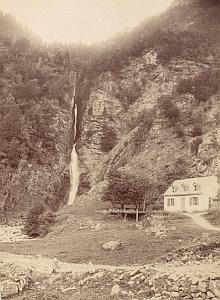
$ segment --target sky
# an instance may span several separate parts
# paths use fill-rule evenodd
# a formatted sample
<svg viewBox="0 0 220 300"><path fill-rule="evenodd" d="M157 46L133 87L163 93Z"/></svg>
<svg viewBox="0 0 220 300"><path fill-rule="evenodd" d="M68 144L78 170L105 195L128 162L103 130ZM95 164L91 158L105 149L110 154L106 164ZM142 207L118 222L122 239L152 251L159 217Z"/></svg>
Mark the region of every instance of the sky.
<svg viewBox="0 0 220 300"><path fill-rule="evenodd" d="M0 9L15 16L18 21L29 28L35 33L41 37L44 42L50 42L57 41L61 42L74 43L82 42L88 44L101 42L111 37L120 32L131 29L150 16L156 15L167 9L173 0L0 0Z"/></svg>

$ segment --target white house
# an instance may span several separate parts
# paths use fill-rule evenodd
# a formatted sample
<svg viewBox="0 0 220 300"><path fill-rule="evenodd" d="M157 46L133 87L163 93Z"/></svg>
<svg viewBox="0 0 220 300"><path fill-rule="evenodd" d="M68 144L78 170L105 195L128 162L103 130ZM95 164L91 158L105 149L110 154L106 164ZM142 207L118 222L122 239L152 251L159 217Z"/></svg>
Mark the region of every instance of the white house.
<svg viewBox="0 0 220 300"><path fill-rule="evenodd" d="M174 181L172 185L168 188L164 194L164 210L172 212L204 212L210 209L219 205L219 202L217 196L219 189L219 185L218 180L216 176L210 176L208 177L204 177L190 178L179 180Z"/></svg>

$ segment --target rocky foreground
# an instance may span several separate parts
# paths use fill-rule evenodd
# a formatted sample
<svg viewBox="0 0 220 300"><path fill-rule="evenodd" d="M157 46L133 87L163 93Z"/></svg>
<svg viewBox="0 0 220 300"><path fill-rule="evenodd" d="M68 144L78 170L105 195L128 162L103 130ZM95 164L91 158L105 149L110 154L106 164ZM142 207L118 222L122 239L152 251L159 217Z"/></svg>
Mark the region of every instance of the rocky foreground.
<svg viewBox="0 0 220 300"><path fill-rule="evenodd" d="M177 252L171 253L164 258L164 263L161 262L143 266L121 267L99 266L93 266L92 264L84 265L69 264L47 259L48 268L40 271L37 261L38 257L32 257L33 261L19 266L18 259L16 265L4 261L2 254L0 257L0 290L3 298L14 299L82 299L81 295L88 292L91 296L93 291L98 294L106 295L104 299L131 299L135 300L158 299L220 299L220 241L207 244L199 244L194 247L181 249ZM45 258L39 258L39 262Z"/></svg>
<svg viewBox="0 0 220 300"><path fill-rule="evenodd" d="M0 228L0 242L5 242L3 243L11 242L15 242L22 241L30 239L27 235L23 233L23 226L21 225L13 226L5 225L1 225Z"/></svg>

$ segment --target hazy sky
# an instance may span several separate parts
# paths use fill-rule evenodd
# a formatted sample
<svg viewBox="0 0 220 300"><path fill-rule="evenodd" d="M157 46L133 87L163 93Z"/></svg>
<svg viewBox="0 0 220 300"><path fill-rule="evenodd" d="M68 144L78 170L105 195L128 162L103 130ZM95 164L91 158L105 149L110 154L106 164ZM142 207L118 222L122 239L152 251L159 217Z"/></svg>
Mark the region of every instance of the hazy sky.
<svg viewBox="0 0 220 300"><path fill-rule="evenodd" d="M81 41L87 43L98 42L107 39L116 33L133 27L141 22L147 17L157 14L165 10L173 0L0 0L0 9L9 12L15 16L19 22L29 27L33 31L39 35L45 42L57 41L70 42L77 42Z"/></svg>

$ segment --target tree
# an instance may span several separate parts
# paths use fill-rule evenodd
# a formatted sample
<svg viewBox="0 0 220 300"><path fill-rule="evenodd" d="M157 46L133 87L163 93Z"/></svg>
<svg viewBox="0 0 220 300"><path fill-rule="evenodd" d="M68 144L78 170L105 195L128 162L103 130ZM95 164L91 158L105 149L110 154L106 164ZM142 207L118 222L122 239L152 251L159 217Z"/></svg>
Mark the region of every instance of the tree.
<svg viewBox="0 0 220 300"><path fill-rule="evenodd" d="M108 176L108 184L106 190L104 191L102 201L109 201L113 204L120 204L122 208L126 205L130 205L131 204L142 209L143 205L144 200L147 206L152 205L158 200L161 193L161 186L157 183L153 182L147 178L142 178L131 175L122 175L116 171L117 172L111 172Z"/></svg>
<svg viewBox="0 0 220 300"><path fill-rule="evenodd" d="M142 203L144 198L144 194L143 190L139 185L135 178L130 177L126 177L124 178L118 173L112 174L114 173L110 174L109 173L108 185L104 193L103 194L103 201L109 201L114 204L119 204L123 207L127 204L133 204L137 206L137 207Z"/></svg>
<svg viewBox="0 0 220 300"><path fill-rule="evenodd" d="M169 96L163 96L158 99L158 106L160 110L163 114L169 121L171 125L175 125L180 119L181 118L180 113L180 111L177 106L173 102Z"/></svg>
<svg viewBox="0 0 220 300"><path fill-rule="evenodd" d="M46 207L44 203L40 202L36 202L31 208L28 213L24 229L25 233L32 237L43 236L44 236L49 232L50 226L54 225L55 219L55 215Z"/></svg>

